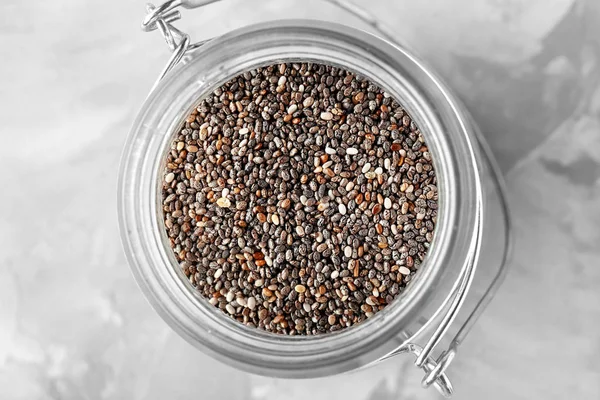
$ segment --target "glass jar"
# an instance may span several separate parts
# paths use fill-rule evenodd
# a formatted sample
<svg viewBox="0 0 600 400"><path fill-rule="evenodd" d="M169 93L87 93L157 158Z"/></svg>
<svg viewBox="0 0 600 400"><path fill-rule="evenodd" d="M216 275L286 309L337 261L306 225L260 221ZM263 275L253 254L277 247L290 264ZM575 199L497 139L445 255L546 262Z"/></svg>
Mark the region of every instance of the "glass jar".
<svg viewBox="0 0 600 400"><path fill-rule="evenodd" d="M492 296L502 277L509 246L508 216L500 177L474 122L455 96L426 65L404 48L371 34L342 25L306 20L267 22L236 30L201 45L190 45L188 37L174 29L170 23L175 17L174 7L183 3L179 0L150 11L146 26L160 29L175 53L139 113L128 138L122 161L119 185L119 216L124 247L135 278L152 306L173 329L195 346L219 360L252 373L281 377L320 377L358 369L397 354L410 353L415 356L415 364L425 372L423 386L435 385L446 397L451 395L452 387L445 372L466 334ZM189 113L202 99L231 78L250 69L270 64L296 61L311 61L340 66L366 77L382 87L405 107L426 137L438 177L439 207L436 231L428 256L413 280L392 304L359 325L339 332L317 336L282 336L243 326L208 303L187 281L172 253L163 227L160 189L164 158L173 136ZM183 5L202 5L211 1L184 0Z"/></svg>

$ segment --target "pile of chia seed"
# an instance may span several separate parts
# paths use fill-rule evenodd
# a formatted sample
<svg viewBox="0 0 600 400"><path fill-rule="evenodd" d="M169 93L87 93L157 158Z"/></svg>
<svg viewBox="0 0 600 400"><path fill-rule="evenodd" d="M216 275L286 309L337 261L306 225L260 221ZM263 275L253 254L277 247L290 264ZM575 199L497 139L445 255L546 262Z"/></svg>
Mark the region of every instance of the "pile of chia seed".
<svg viewBox="0 0 600 400"><path fill-rule="evenodd" d="M271 332L292 335L312 335L341 330L364 321L391 303L413 278L425 258L433 236L437 215L438 196L435 173L430 154L421 132L401 105L370 81L341 68L312 63L274 65L249 71L229 81L201 102L187 118L165 157L162 192L165 229L175 256L189 282L214 306L241 323Z"/></svg>

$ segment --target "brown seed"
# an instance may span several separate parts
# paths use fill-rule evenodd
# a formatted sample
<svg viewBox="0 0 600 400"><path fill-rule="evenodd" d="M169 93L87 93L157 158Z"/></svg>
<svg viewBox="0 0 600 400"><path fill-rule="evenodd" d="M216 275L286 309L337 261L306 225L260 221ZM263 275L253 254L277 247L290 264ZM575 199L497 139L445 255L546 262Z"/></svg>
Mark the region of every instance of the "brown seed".
<svg viewBox="0 0 600 400"><path fill-rule="evenodd" d="M355 104L362 103L364 99L364 95L365 96L363 92L359 92L353 96L353 103Z"/></svg>
<svg viewBox="0 0 600 400"><path fill-rule="evenodd" d="M359 257L363 257L364 253L364 247L362 246L360 246L357 251L358 258Z"/></svg>
<svg viewBox="0 0 600 400"><path fill-rule="evenodd" d="M265 214L261 213L257 213L257 219L262 223L266 222L267 218Z"/></svg>
<svg viewBox="0 0 600 400"><path fill-rule="evenodd" d="M372 209L373 216L374 215L376 215L380 213L382 208L380 204L375 204L375 205Z"/></svg>
<svg viewBox="0 0 600 400"><path fill-rule="evenodd" d="M264 308L259 310L258 315L259 319L262 320L266 319L268 315L268 311Z"/></svg>
<svg viewBox="0 0 600 400"><path fill-rule="evenodd" d="M390 147L391 150L394 151L399 151L402 147L400 143L393 143Z"/></svg>

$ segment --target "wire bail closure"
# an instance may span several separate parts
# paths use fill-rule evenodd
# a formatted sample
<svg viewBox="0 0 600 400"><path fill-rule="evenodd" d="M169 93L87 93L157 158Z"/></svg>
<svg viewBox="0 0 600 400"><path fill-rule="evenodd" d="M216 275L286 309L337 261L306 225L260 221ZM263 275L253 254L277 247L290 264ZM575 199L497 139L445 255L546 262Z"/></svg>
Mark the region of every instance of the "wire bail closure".
<svg viewBox="0 0 600 400"><path fill-rule="evenodd" d="M425 325L409 338L410 340L431 327L434 321L438 320L437 325L424 347L408 341L382 359L386 359L395 355L409 353L415 356L414 364L426 373L421 383L424 388L433 386L445 397L450 398L453 393L453 387L445 372L456 356L458 344L468 331L468 327L475 321L492 297L502 280L510 249L510 220L500 172L490 156L489 148L480 142L484 155L492 166L492 176L500 188L500 199L507 226L507 248L498 273L480 301L475 307L465 325L461 328L449 347L436 360L432 356L432 352L444 337L462 306L468 293L477 265L483 233L483 192L480 184L477 185L476 231L469 249L469 255L462 268L458 278L442 306L434 314ZM174 27L172 23L180 19L181 15L177 8L181 7L189 9L199 8L222 0L168 0L157 7L151 4L147 4L147 14L141 24L142 30L149 32L158 30L173 53L160 74L152 89L153 90L169 71L178 64L187 52L198 48L212 39L191 44L189 35ZM347 0L323 0L335 5L361 19L377 31L384 39L396 46L397 42L391 31L369 12Z"/></svg>

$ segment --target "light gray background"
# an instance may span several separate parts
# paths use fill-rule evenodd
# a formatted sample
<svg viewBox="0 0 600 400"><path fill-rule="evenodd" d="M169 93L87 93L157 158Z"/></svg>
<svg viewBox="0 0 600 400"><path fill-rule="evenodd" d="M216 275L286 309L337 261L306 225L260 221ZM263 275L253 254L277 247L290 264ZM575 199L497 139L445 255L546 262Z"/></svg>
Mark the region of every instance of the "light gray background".
<svg viewBox="0 0 600 400"><path fill-rule="evenodd" d="M70 0L38 1L2 0L0 7L0 391L1 400L160 399L435 399L438 394L418 388L422 373L413 369L409 359L396 359L355 374L309 381L284 381L253 376L229 368L196 351L176 335L150 310L131 277L120 245L116 219L116 181L120 152L131 122L169 53L158 33L144 34L138 28L145 8L143 0ZM515 261L503 288L473 331L449 371L457 389L456 399L600 399L600 0L429 0L363 1L440 72L461 95L485 131L506 176L516 229ZM277 17L310 17L320 2L228 0L203 12L185 12L181 24L199 40L256 20Z"/></svg>

